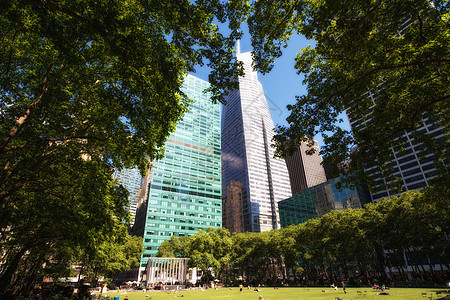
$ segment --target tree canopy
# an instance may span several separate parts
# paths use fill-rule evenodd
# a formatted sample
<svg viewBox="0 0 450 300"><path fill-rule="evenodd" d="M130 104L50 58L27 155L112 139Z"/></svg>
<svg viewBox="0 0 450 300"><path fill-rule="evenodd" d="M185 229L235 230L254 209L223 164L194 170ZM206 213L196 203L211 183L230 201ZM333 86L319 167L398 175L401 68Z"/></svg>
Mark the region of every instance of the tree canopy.
<svg viewBox="0 0 450 300"><path fill-rule="evenodd" d="M108 257L111 263L104 266L107 270L118 270L112 261L123 263L122 254L105 251L115 240L127 241L123 227L128 224L126 194L116 188L112 178L112 168L137 166L144 174L151 160L163 157L165 140L188 108L189 100L181 91L184 76L196 66L206 63L212 70L208 80L213 84L210 92L214 101L221 101L223 88L234 85L233 79L240 71L239 64L234 61L233 48L235 41L241 34L238 28L249 5L244 1L221 2L217 1L192 1L111 0L105 1L83 0L67 1L13 0L0 3L0 118L0 265L1 291L15 293L22 286L33 284L33 280L43 272L41 266L59 261L74 262L69 258L72 254L80 261L99 262L98 257ZM229 23L229 35L222 35L215 23ZM78 249L74 255L68 248Z"/></svg>
<svg viewBox="0 0 450 300"><path fill-rule="evenodd" d="M276 58L282 55L282 48L293 34L300 34L314 41L314 46L299 50L294 67L305 76L303 82L307 88L307 94L297 97L296 103L287 107L291 115L287 118L288 126L278 126L274 142L278 149L278 155L283 156L292 152L301 141L308 141L319 133L323 134L325 145L322 149L325 164L329 166L346 166L335 170L335 173L348 174L347 181L364 180L369 181L363 169L369 165L376 165L383 174L389 174L389 162L393 149L401 153L404 141L400 137L403 132L412 130L416 145L422 144L426 153L434 153L442 175L448 176L448 169L445 165L449 158L448 148L450 93L450 31L448 1L409 0L393 1L374 0L370 1L318 1L279 1L271 3L257 1L248 20L257 68L264 73L270 71ZM341 113L347 109L352 118L364 126L355 126L352 133L339 127ZM424 121L442 128L445 139L434 139L435 135L417 130Z"/></svg>
<svg viewBox="0 0 450 300"><path fill-rule="evenodd" d="M449 206L443 197L430 196L435 192L433 187L426 191L409 191L397 196L366 205L364 209L335 210L317 219L311 219L306 222L267 232L255 233L250 232L229 234L227 230L210 228L188 237L174 237L162 243L157 256L170 257L189 257L190 267L198 267L211 276L208 269L214 270L215 277L228 284L237 284L241 279L252 285L265 284L279 285L287 282L304 285L331 284L342 278L350 279L352 285L369 284L375 280L386 283L388 276L399 284L404 284L407 268L411 269L410 276L419 281L431 280L437 283L446 283L445 274L434 274L434 265L440 264L441 271L449 267L448 257L449 245L447 234L449 230ZM217 267L225 267L219 272Z"/></svg>
<svg viewBox="0 0 450 300"><path fill-rule="evenodd" d="M94 265L106 256L110 262L103 268L92 268L93 272L108 272L129 264L132 256L104 250L117 241L129 241L124 229L128 221L126 193L112 181L112 168L137 166L144 174L150 160L162 157L166 139L191 102L180 90L186 73L205 63L212 69L209 78L213 101L222 101L223 91L235 87L235 77L243 71L233 57L234 42L242 35L240 24L248 19L254 50L255 67L263 72L269 71L276 57L282 54L281 47L294 32L316 41L315 47L302 50L296 61L297 71L306 75L307 95L299 97L297 104L290 106L289 127L279 127L275 142L281 149L322 132L332 132L325 139L325 163L333 165L351 159L349 167L340 171L358 175L369 159L384 167L391 148L399 147L390 138L405 130L415 130L424 117L442 128L448 136L449 98L449 17L447 1L408 0L396 1L256 1L251 5L245 0L222 1L88 0L13 0L0 2L0 201L0 290L13 293L22 286L32 286L33 280L46 272L57 272L56 262L90 262ZM351 134L336 127L339 113L352 106L356 117L371 121L364 129ZM414 136L433 152L443 166L448 160L448 140L438 140L419 132ZM229 260L227 252L216 256L197 256L198 262L213 265L220 273ZM289 245L294 242L292 237L270 246L277 254L271 261L280 265ZM209 249L217 249L203 236L197 243ZM376 104L372 109L372 99L360 96L366 93L377 94ZM217 24L228 25L227 35L223 34ZM369 107L373 111L368 120L366 114ZM300 249L308 253L319 248ZM296 269L294 260L287 264Z"/></svg>
<svg viewBox="0 0 450 300"><path fill-rule="evenodd" d="M213 279L213 273L217 277L222 277L225 269L230 267L231 263L233 249L231 235L227 229L221 228L216 229L209 227L204 231L199 229L199 233L188 237L178 237L172 236L170 240L165 240L159 247L157 257L189 257L188 267L197 267L203 271L202 281L206 283Z"/></svg>

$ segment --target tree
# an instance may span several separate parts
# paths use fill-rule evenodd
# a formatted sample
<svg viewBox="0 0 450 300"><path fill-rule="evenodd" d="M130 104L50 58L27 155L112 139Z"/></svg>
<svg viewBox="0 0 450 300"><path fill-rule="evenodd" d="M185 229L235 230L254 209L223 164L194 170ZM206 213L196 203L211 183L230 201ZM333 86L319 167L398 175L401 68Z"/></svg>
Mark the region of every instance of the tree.
<svg viewBox="0 0 450 300"><path fill-rule="evenodd" d="M379 254L383 255L384 264L391 270L393 266L402 270L406 264L403 258L406 255L418 274L426 274L423 262L427 262L433 272L431 259L448 268L448 254L449 248L448 237L448 206L442 192L434 193L435 186L423 191L409 191L395 197L367 205L364 213L367 224L366 232L371 238L371 242L384 248Z"/></svg>
<svg viewBox="0 0 450 300"><path fill-rule="evenodd" d="M322 149L325 165L337 166L346 161L345 168L334 168L335 173L346 174L347 184L363 179L371 184L371 178L364 173L364 167L375 164L384 175L390 174L392 167L388 165L393 149L402 152L403 139L399 138L404 131L412 131L416 145L422 144L426 153L434 153L442 175L448 177L448 170L445 166L449 158L448 145L450 97L450 34L448 1L413 0L391 1L376 0L370 1L299 1L255 2L253 11L248 20L256 62L255 66L263 73L270 71L275 58L282 54L281 49L293 33L303 34L307 38L315 41L315 46L302 49L296 59L295 66L299 74L305 74L304 83L307 87L307 95L298 96L296 104L287 106L291 112L288 118L289 126L278 126L274 142L278 149L277 155L283 156L294 151L301 141L308 141L318 133L322 133L326 145ZM353 134L338 127L341 120L339 116L345 109L351 109L352 119L368 122L361 128L354 128ZM443 128L445 139L435 139L433 134L416 130L426 118L432 123ZM368 93L377 97L371 98Z"/></svg>
<svg viewBox="0 0 450 300"><path fill-rule="evenodd" d="M105 172L103 163L93 160L84 160L80 158L69 163L65 161L57 161L34 177L35 185L23 192L23 201L15 202L15 209L10 217L11 225L2 232L0 282L0 291L14 295L19 292L25 292L34 286L34 281L45 275L53 277L68 276L71 265L83 263L91 268L101 267L106 270L113 270L107 265L115 258L110 254L100 261L93 258L100 256L100 252L113 248L118 252L117 243L126 242L129 214L126 210L128 192L124 188L116 186L111 176L111 171ZM132 258L128 255L126 263ZM70 176L66 170L71 170ZM54 180L49 182L49 177Z"/></svg>
<svg viewBox="0 0 450 300"><path fill-rule="evenodd" d="M238 268L238 272L239 276L247 275L247 280L251 281L252 277L256 275L258 270L260 257L256 255L256 249L258 246L256 242L258 235L257 233L245 232L247 233L234 233L232 236L234 250L233 261L233 265Z"/></svg>
<svg viewBox="0 0 450 300"><path fill-rule="evenodd" d="M103 277L106 279L111 279L119 272L127 271L135 267L139 266L141 256L143 249L143 241L142 237L128 235L126 227L118 223L113 229L115 234L102 234L101 236L97 235L98 241L86 250L79 253L78 261L82 264L84 273L96 281L98 278Z"/></svg>
<svg viewBox="0 0 450 300"><path fill-rule="evenodd" d="M241 34L238 28L248 7L245 1L220 2L200 1L193 3L189 1L113 0L104 1L82 0L69 1L13 0L0 3L0 28L3 34L0 44L0 203L1 291L17 292L11 289L20 272L30 275L26 282L32 282L37 274L31 274L26 264L41 265L55 257L66 256L66 246L81 247L80 251L101 251L103 241L108 243L117 232L111 229L116 219L126 226L129 217L125 212L126 201L118 195L111 178L113 166L119 168L137 166L144 174L151 160L162 157L166 138L187 109L190 101L180 90L185 73L206 62L211 68L210 81L213 85L210 91L215 101L220 101L223 88L233 85L233 79L240 71L233 57L234 40ZM215 22L229 22L229 36L224 36L219 31ZM96 242L95 234L104 234L104 238Z"/></svg>
<svg viewBox="0 0 450 300"><path fill-rule="evenodd" d="M205 231L200 229L198 234L191 236L190 240L188 257L190 258L189 263L190 267L197 267L203 271L202 279L203 283L211 281L214 277L218 278L222 275L224 268L229 265L232 252L232 245L229 231L227 229L221 228L214 229L210 227Z"/></svg>
<svg viewBox="0 0 450 300"><path fill-rule="evenodd" d="M429 257L432 257L438 261L441 265L445 265L450 270L450 266L448 258L450 257L450 244L448 240L448 235L450 231L450 208L448 204L448 196L450 193L450 188L448 185L447 181L443 180L444 181L436 183L424 191L423 198L416 199L415 203L416 209L421 215L422 227L426 229L426 232L422 235L415 237L424 239L419 242L419 245L423 246L427 249Z"/></svg>
<svg viewBox="0 0 450 300"><path fill-rule="evenodd" d="M172 236L170 240L165 240L158 249L157 257L177 257L190 258L189 262L189 266L198 268L203 271L202 282L208 282L214 278L220 278L223 274L225 269L230 267L233 250L232 240L229 231L224 228L213 228L209 227L204 231L199 229L197 234L186 237L176 237Z"/></svg>
<svg viewBox="0 0 450 300"><path fill-rule="evenodd" d="M205 272L204 283L212 279L212 269L216 278L224 279L224 267L232 271L225 278L230 279L236 284L238 278L242 276L248 283L259 284L263 283L276 284L278 279L289 280L292 274L295 280L298 275L302 275L305 284L318 284L334 283L341 278L358 279L360 284L369 284L374 279L386 280L386 272L390 272L390 278L396 278L395 274L406 272L404 256L408 256L408 264L423 278L433 272L431 262L441 264L441 270L448 267L448 257L449 245L448 240L449 212L448 199L434 186L421 191L409 191L397 196L366 205L365 209L349 209L331 212L319 218L285 228L258 233L250 232L229 234L226 229L209 229L187 237L174 237L163 242L158 251L158 256L167 257L190 257L190 267L198 267ZM433 282L444 282L435 271ZM424 260L430 267L431 272L424 267Z"/></svg>
<svg viewBox="0 0 450 300"><path fill-rule="evenodd" d="M168 240L164 240L158 248L157 257L171 257L184 258L188 257L189 249L190 238L187 236L181 236L179 237L173 236Z"/></svg>
<svg viewBox="0 0 450 300"><path fill-rule="evenodd" d="M281 229L282 243L280 244L283 261L284 267L283 278L286 274L289 279L289 274L292 274L294 281L295 282L299 281L298 280L297 276L299 272L299 267L300 251L296 244L299 237L298 238L299 229L295 226L289 226L289 227Z"/></svg>
<svg viewBox="0 0 450 300"><path fill-rule="evenodd" d="M219 90L238 73L232 61L234 38L240 34L235 29L229 38L223 37L212 23L214 17L224 20L226 16L220 3L194 5L189 2L119 1L102 2L82 0L53 3L49 1L16 1L2 3L1 26L4 36L1 42L0 59L1 119L0 136L2 141L0 145L2 176L1 203L14 202L13 196L26 184L27 172L37 172L52 162L50 155L65 147L76 147L79 155L100 156L111 165L117 167L137 165L144 171L148 165L148 161L162 156L164 141L187 108L188 100L180 89L185 72L194 70L195 64L202 64L204 58L210 59L209 65L214 68L210 80L214 85L214 99L219 100ZM237 12L229 18L240 18Z"/></svg>

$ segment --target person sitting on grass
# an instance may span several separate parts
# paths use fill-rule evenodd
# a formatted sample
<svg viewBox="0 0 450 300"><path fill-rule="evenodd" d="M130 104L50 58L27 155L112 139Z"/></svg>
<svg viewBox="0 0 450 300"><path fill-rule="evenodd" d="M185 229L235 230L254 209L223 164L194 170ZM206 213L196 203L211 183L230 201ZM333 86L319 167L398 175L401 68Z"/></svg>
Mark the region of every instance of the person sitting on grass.
<svg viewBox="0 0 450 300"><path fill-rule="evenodd" d="M389 295L389 293L387 292L381 292L377 293L377 295Z"/></svg>

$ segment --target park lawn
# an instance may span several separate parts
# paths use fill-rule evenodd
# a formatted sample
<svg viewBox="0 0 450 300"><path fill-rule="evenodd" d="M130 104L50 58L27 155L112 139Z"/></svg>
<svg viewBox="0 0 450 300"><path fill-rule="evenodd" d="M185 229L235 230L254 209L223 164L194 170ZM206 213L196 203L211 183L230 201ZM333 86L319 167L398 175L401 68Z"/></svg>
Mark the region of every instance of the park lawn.
<svg viewBox="0 0 450 300"><path fill-rule="evenodd" d="M331 288L281 288L277 289L271 288L262 288L257 292L245 288L241 293L237 287L230 289L227 288L209 289L205 291L197 290L193 290L181 291L177 293L160 291L146 291L148 292L139 291L125 294L122 292L114 292L108 293L108 296L113 298L117 295L122 300L127 296L129 300L139 300L150 299L147 295L151 296L152 300L173 300L177 299L196 300L258 300L260 295L266 300L332 300L338 297L342 299L365 300L375 299L398 300L428 300L431 295L433 300L449 294L445 289L400 288L393 288L387 291L391 295L379 295L370 288L346 288L347 295L340 289L337 291ZM357 291L361 291L363 295L358 295ZM422 293L426 293L428 298L423 296ZM364 291L368 295L364 298ZM178 297L181 293L184 297ZM436 292L441 293L437 296ZM328 292L321 292L325 290Z"/></svg>

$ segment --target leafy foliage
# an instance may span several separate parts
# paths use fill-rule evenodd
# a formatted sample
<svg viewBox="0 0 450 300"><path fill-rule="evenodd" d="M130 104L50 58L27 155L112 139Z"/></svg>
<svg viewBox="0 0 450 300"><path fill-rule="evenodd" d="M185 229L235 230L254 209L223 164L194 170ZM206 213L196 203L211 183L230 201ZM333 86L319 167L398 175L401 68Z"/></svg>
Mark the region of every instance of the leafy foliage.
<svg viewBox="0 0 450 300"><path fill-rule="evenodd" d="M200 229L198 234L187 237L173 237L169 240L164 241L159 248L157 255L159 257L189 257L189 267L197 267L203 271L202 281L207 282L213 278L213 273L216 276L221 276L225 268L229 267L232 256L232 250L233 250L231 237L229 231L223 228L207 228L206 232Z"/></svg>
<svg viewBox="0 0 450 300"><path fill-rule="evenodd" d="M162 256L182 256L190 258L191 266L206 270L211 267L216 271L218 266L225 266L222 272L214 272L215 276L229 283L236 283L241 276L250 284L280 284L292 278L297 283L309 284L320 281L332 283L340 277L349 278L358 273L359 280L365 280L365 285L375 278L386 279L386 270L391 273L391 278L396 278L393 274L394 267L403 275L406 264L403 255L405 252L418 280L429 276L422 263L433 260L448 268L448 257L449 245L447 236L449 220L449 208L442 199L434 197L434 188L430 188L425 191L412 191L404 193L400 196L369 204L363 209L350 209L332 212L317 219L311 219L304 223L277 230L259 233L236 233L230 236L218 234L224 229L211 229L192 236L179 238L175 237L162 244L158 254ZM219 264L224 258L228 263ZM445 282L443 278L433 280Z"/></svg>
<svg viewBox="0 0 450 300"><path fill-rule="evenodd" d="M297 97L296 103L287 107L291 112L287 120L289 126L278 126L274 142L278 149L277 155L282 156L293 152L301 141L308 141L317 134L322 133L326 145L322 149L325 165L331 166L334 173L345 174L348 184L363 180L371 184L373 179L363 171L366 166L375 165L387 180L393 168L388 165L393 150L402 152L404 140L399 138L405 131L412 132L415 145L422 144L424 153L434 153L442 176L448 176L448 167L444 167L449 158L448 148L450 93L450 59L449 55L450 35L448 1L409 0L393 1L314 1L280 1L268 4L262 1L256 2L252 13L249 17L249 25L256 62L255 66L264 73L270 71L276 57L282 55L281 47L285 45L292 34L297 33L315 41L315 46L301 49L296 59L295 66L299 74L305 74L304 83L307 87L307 94ZM352 133L339 127L341 113L347 109L353 120L358 120L360 126L355 126ZM442 128L445 139L435 139L436 134L417 130L425 121Z"/></svg>
<svg viewBox="0 0 450 300"><path fill-rule="evenodd" d="M0 40L0 258L0 291L15 294L19 289L26 290L40 274L59 275L67 271L57 264L86 263L86 271L104 275L131 265L139 251L138 242L127 236L125 229L129 221L126 193L116 187L111 177L113 166L118 168L137 166L144 174L150 161L164 156L164 141L187 110L190 101L180 90L185 75L197 65L208 64L211 68L212 98L221 102L223 89L233 85L233 77L241 71L233 57L233 45L241 33L238 28L249 5L244 1L221 2L217 1L191 1L111 0L104 1L82 0L67 1L13 0L0 2L0 29L3 34ZM224 36L218 29L216 22L229 22L229 36ZM133 243L133 247L124 248L121 243Z"/></svg>

